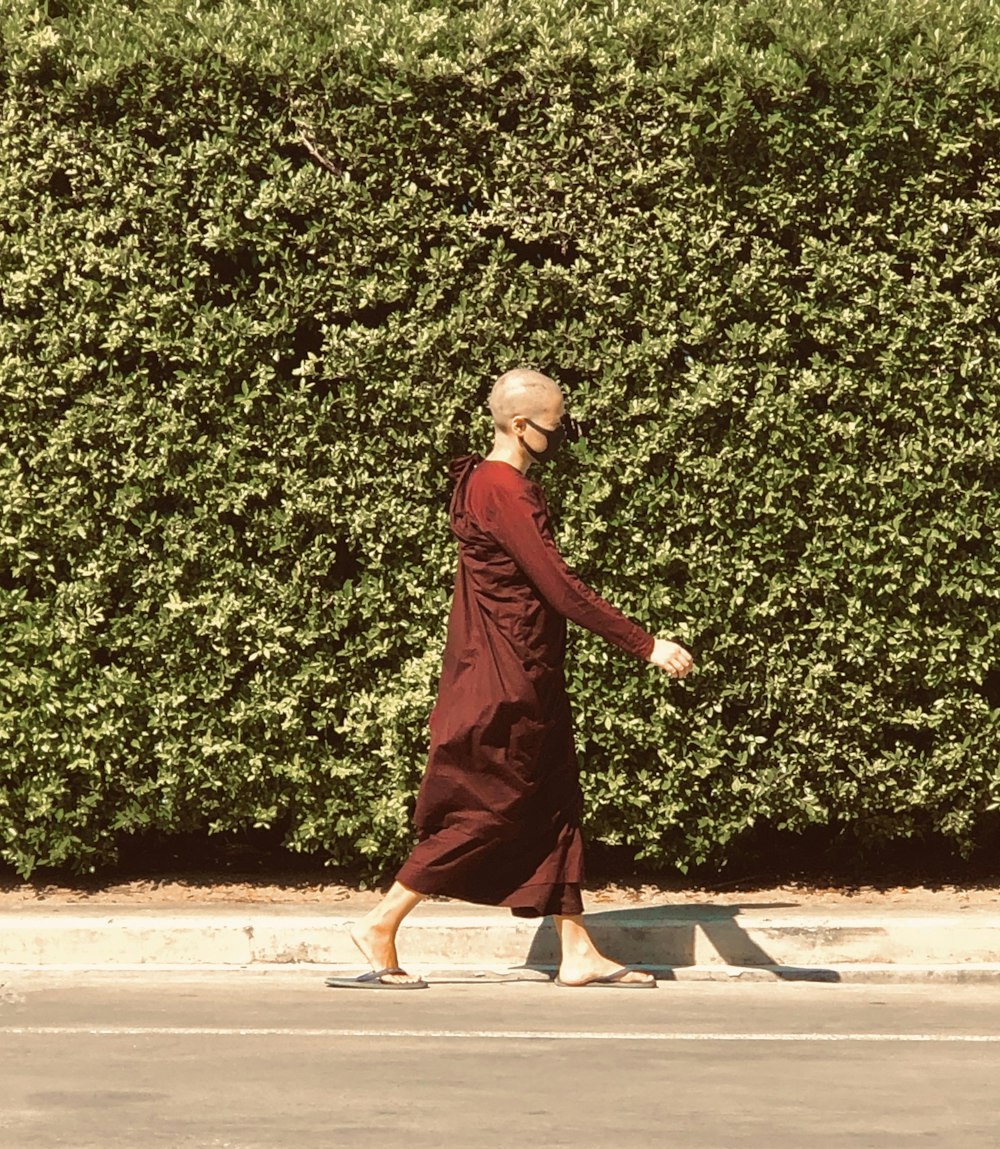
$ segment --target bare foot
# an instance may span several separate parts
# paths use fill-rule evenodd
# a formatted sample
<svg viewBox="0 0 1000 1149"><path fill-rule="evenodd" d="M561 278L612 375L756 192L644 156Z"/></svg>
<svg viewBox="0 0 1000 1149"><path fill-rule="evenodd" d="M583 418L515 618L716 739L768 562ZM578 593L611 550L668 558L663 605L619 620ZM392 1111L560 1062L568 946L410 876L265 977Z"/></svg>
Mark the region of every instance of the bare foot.
<svg viewBox="0 0 1000 1149"><path fill-rule="evenodd" d="M595 952L584 956L577 956L573 958L564 958L559 969L558 979L567 986L582 985L597 978L603 978L620 970L623 966ZM618 980L623 983L656 983L652 974L645 971L631 970Z"/></svg>
<svg viewBox="0 0 1000 1149"><path fill-rule="evenodd" d="M393 969L400 968L395 943L395 931L377 921L371 921L369 915L354 924L350 929L350 935L355 945L374 970ZM384 974L381 980L388 983L414 983L422 979L410 974Z"/></svg>

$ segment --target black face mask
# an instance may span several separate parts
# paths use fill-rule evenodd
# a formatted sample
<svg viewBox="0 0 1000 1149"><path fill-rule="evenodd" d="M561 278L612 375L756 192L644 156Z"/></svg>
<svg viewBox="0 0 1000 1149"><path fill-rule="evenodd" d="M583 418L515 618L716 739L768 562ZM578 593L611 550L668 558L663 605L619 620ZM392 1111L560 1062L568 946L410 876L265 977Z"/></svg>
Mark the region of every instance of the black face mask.
<svg viewBox="0 0 1000 1149"><path fill-rule="evenodd" d="M575 427L568 415L564 415L558 427L554 429L543 428L525 416L525 422L534 430L545 438L547 446L540 452L536 452L522 439L524 447L536 462L543 463L550 461L558 452L564 441L568 438L576 440Z"/></svg>

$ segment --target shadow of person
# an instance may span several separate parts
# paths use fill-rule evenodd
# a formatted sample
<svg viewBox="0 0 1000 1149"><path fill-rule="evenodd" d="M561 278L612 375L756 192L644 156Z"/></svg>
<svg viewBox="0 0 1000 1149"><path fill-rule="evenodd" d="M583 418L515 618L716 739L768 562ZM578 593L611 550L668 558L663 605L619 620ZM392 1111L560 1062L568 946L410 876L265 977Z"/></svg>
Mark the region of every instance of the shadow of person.
<svg viewBox="0 0 1000 1149"><path fill-rule="evenodd" d="M795 908L795 903L658 905L593 912L585 915L585 923L599 949L625 964L642 965L656 969L662 979L675 980L674 970L698 965L698 930L714 949L719 965L764 971L779 980L837 982L841 980L837 970L786 965L774 959L737 921L741 912ZM558 939L551 917L540 922L532 940L524 966L550 969L558 964Z"/></svg>

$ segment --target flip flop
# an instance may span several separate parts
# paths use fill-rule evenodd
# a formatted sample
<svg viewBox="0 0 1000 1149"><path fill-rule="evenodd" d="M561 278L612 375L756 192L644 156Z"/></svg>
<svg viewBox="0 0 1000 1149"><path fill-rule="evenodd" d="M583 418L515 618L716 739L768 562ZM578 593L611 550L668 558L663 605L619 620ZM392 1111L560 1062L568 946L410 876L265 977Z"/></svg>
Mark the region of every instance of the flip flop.
<svg viewBox="0 0 1000 1149"><path fill-rule="evenodd" d="M343 988L377 989L396 990L411 990L428 988L428 983L422 979L411 982L389 982L382 980L385 975L400 975L407 976L405 971L400 968L388 968L369 972L355 978L330 977L324 980L328 987Z"/></svg>
<svg viewBox="0 0 1000 1149"><path fill-rule="evenodd" d="M655 979L631 982L623 980L630 972L641 972L629 967L623 967L611 973L611 974L595 977L581 983L571 983L555 977L555 985L566 988L588 988L592 987L605 988L636 989L655 989L657 985Z"/></svg>

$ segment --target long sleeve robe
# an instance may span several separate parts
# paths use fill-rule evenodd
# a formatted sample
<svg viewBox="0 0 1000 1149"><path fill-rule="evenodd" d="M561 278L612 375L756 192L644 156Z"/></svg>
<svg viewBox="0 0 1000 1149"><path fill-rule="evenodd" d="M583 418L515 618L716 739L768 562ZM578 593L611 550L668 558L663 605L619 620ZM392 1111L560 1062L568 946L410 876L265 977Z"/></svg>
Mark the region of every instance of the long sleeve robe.
<svg viewBox="0 0 1000 1149"><path fill-rule="evenodd" d="M654 637L603 600L568 568L557 551L542 489L512 465L471 455L451 464L455 486L450 509L451 528L459 541L459 560L438 696L430 721L432 744L414 815L419 841L397 878L416 892L509 907L519 916L582 913L580 886L584 879L580 816L582 804L570 709L563 670L567 618L593 631L640 659L649 658Z"/></svg>

